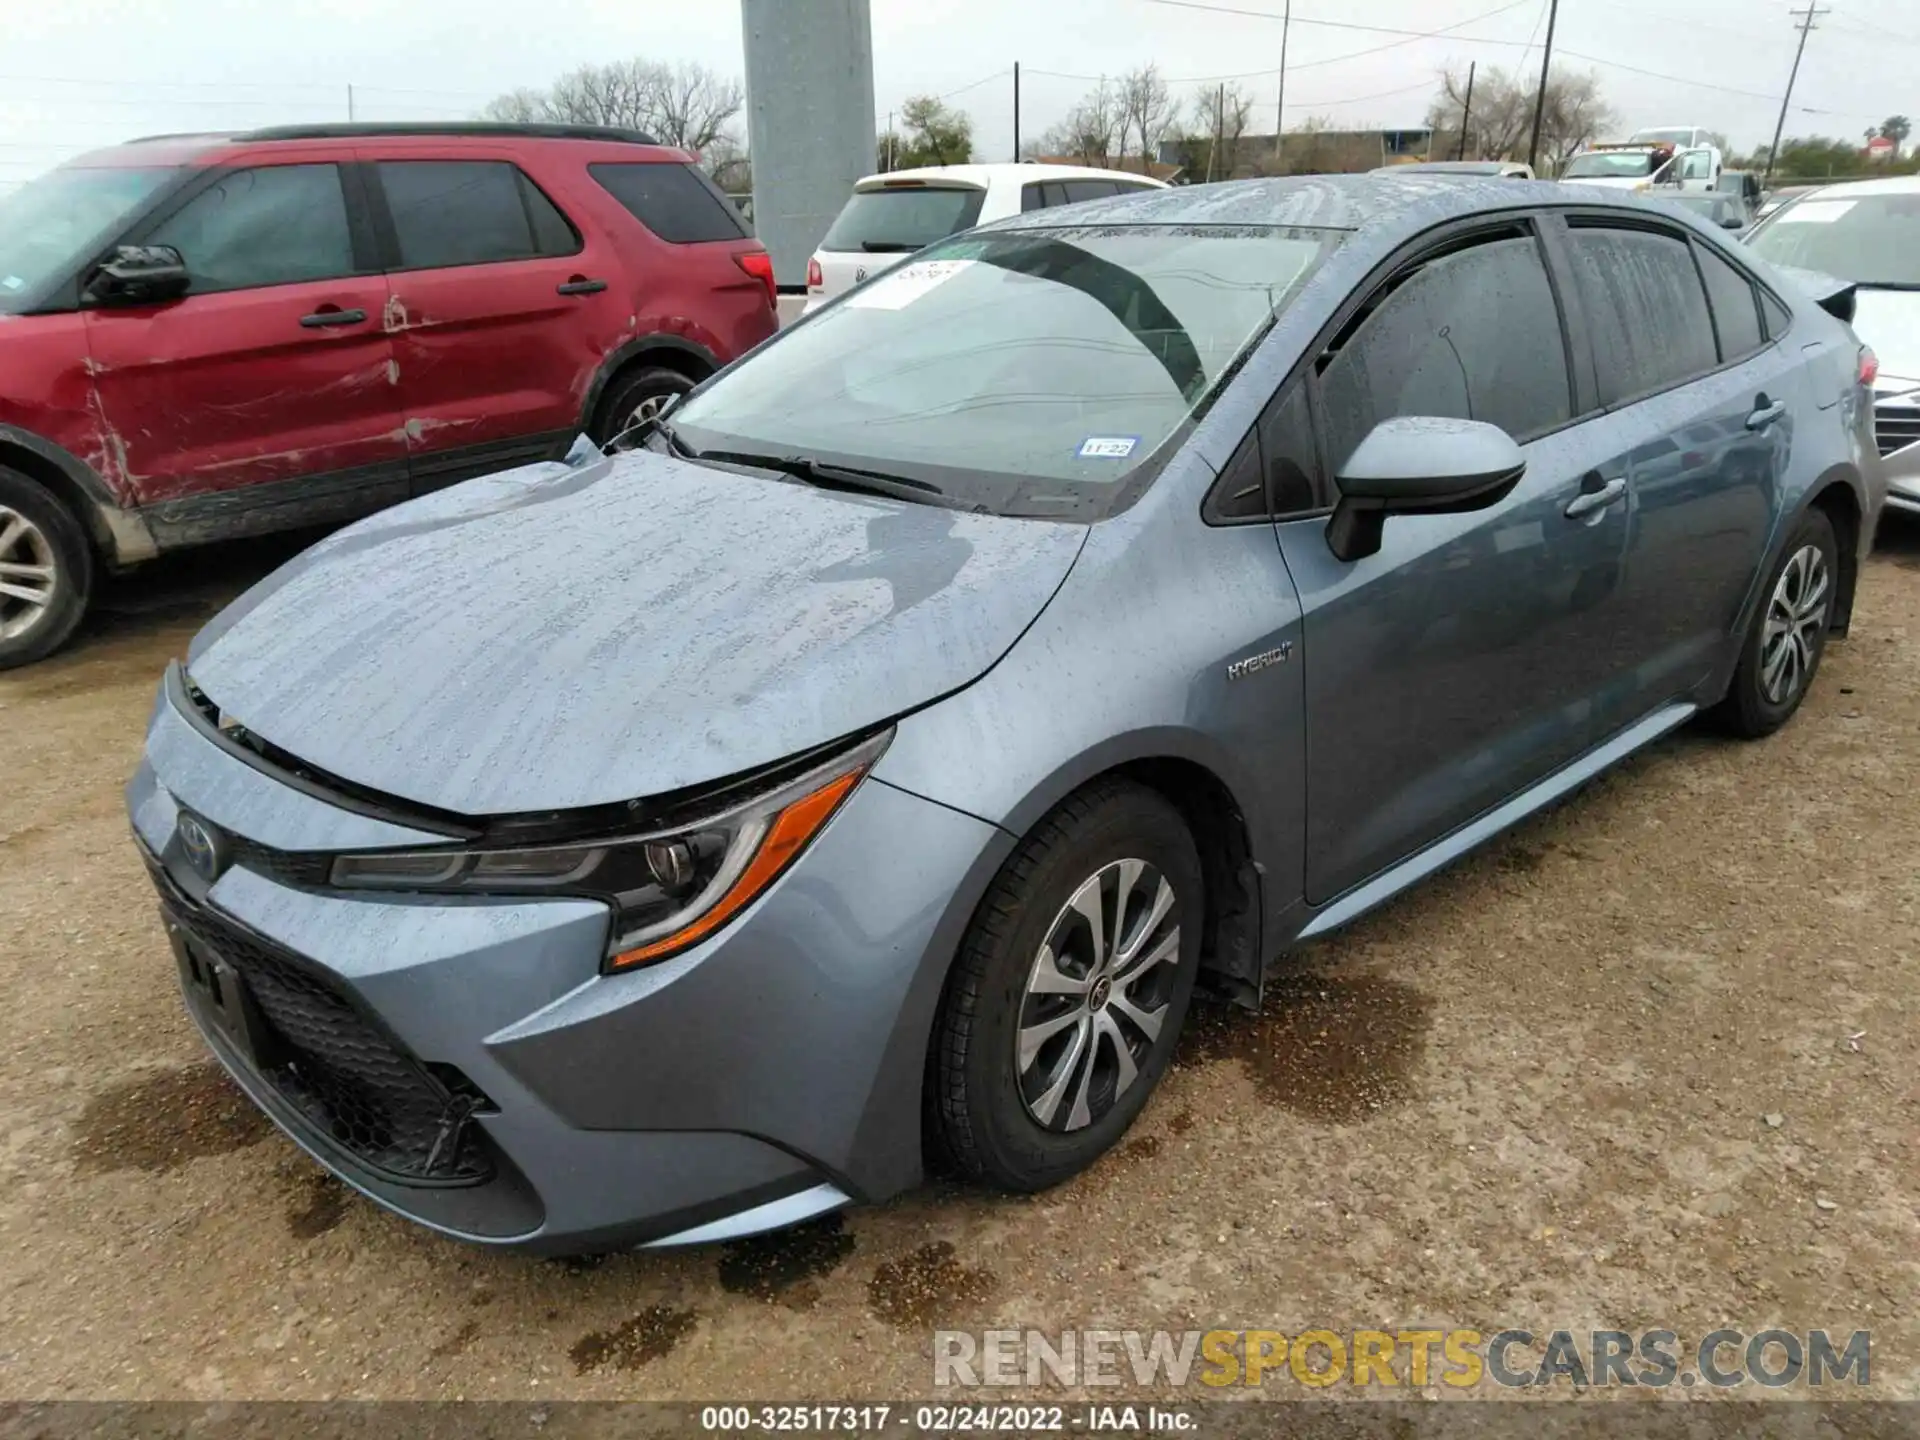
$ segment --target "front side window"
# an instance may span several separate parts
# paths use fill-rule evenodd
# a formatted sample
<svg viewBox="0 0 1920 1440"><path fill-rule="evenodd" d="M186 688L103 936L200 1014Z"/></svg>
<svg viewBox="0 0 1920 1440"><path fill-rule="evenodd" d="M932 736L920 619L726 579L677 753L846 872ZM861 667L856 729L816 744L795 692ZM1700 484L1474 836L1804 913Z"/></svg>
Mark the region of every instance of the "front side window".
<svg viewBox="0 0 1920 1440"><path fill-rule="evenodd" d="M146 236L146 243L172 246L180 252L191 277L192 295L337 278L357 272L338 166L328 163L260 167L231 171L197 194Z"/></svg>
<svg viewBox="0 0 1920 1440"><path fill-rule="evenodd" d="M171 167L59 167L0 198L0 314L15 313L33 306L48 289L67 282L119 234L127 220L178 172Z"/></svg>
<svg viewBox="0 0 1920 1440"><path fill-rule="evenodd" d="M1168 439L1211 398L1216 386L1341 237L1339 232L1200 226L1139 226L1010 231L955 239L873 281L709 384L675 411L673 427L682 444L697 450L811 458L934 482L954 498L1010 513L1087 517L1102 515Z"/></svg>
<svg viewBox="0 0 1920 1440"><path fill-rule="evenodd" d="M1849 194L1843 191L1819 193L1787 204L1746 240L1764 258L1777 264L1817 271L1869 287L1920 288L1920 193Z"/></svg>
<svg viewBox="0 0 1920 1440"><path fill-rule="evenodd" d="M1329 463L1338 469L1377 423L1394 417L1425 416L1475 420L1495 424L1523 442L1569 421L1572 412L1570 379L1559 312L1535 238L1524 236L1492 241L1434 259L1400 282L1337 351L1320 376Z"/></svg>
<svg viewBox="0 0 1920 1440"><path fill-rule="evenodd" d="M902 253L914 252L975 225L985 200L985 190L978 188L903 183L853 194L819 246L825 252Z"/></svg>
<svg viewBox="0 0 1920 1440"><path fill-rule="evenodd" d="M402 269L438 268L574 254L581 245L571 226L544 195L512 163L491 161L380 161L376 169L392 220Z"/></svg>
<svg viewBox="0 0 1920 1440"><path fill-rule="evenodd" d="M1593 348L1601 401L1610 405L1670 388L1717 368L1718 360L1706 295L1688 243L1674 236L1643 230L1577 226L1569 233L1571 264Z"/></svg>

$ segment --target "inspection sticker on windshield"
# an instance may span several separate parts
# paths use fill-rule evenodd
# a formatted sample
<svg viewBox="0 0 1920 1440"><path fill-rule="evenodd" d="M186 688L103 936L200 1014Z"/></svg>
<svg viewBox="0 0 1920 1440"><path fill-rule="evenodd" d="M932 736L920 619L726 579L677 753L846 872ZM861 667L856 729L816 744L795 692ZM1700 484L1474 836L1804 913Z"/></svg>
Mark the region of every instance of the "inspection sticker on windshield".
<svg viewBox="0 0 1920 1440"><path fill-rule="evenodd" d="M1777 223L1784 224L1797 223L1828 224L1837 222L1851 210L1856 202L1849 200L1816 200L1803 202L1789 207L1780 214Z"/></svg>
<svg viewBox="0 0 1920 1440"><path fill-rule="evenodd" d="M1130 457L1139 442L1139 437L1115 436L1096 436L1085 439L1076 452L1077 458L1088 459L1122 459Z"/></svg>
<svg viewBox="0 0 1920 1440"><path fill-rule="evenodd" d="M850 308L897 310L904 308L973 265L974 261L962 259L911 263L877 277L852 293L844 303Z"/></svg>

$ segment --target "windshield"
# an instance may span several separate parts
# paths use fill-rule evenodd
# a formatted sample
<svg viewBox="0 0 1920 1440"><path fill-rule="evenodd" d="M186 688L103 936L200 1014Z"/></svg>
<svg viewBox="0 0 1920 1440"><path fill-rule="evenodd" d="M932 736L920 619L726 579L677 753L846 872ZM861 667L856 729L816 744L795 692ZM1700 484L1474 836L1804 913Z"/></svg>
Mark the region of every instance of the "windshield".
<svg viewBox="0 0 1920 1440"><path fill-rule="evenodd" d="M1563 173L1562 179L1591 178L1638 178L1652 175L1663 157L1653 152L1616 151L1612 152L1590 152L1575 157Z"/></svg>
<svg viewBox="0 0 1920 1440"><path fill-rule="evenodd" d="M62 168L53 169L0 200L0 313L13 313L36 301L39 292L66 279L117 231L123 222L175 172L170 168Z"/></svg>
<svg viewBox="0 0 1920 1440"><path fill-rule="evenodd" d="M1693 143L1696 132L1693 128L1678 128L1676 129L1648 129L1635 132L1631 139L1633 143L1658 144L1670 144L1687 147Z"/></svg>
<svg viewBox="0 0 1920 1440"><path fill-rule="evenodd" d="M1339 232L1262 227L1136 226L989 232L958 238L868 283L714 381L673 412L675 439L692 449L814 459L937 484L953 502L1030 515L1096 517L1188 418L1340 238Z"/></svg>
<svg viewBox="0 0 1920 1440"><path fill-rule="evenodd" d="M1746 239L1763 257L1777 264L1812 270L1867 286L1920 287L1920 192L1846 197L1829 192L1791 202L1775 212L1763 227Z"/></svg>
<svg viewBox="0 0 1920 1440"><path fill-rule="evenodd" d="M986 193L978 188L916 186L855 192L819 246L824 251L843 252L915 251L976 224Z"/></svg>

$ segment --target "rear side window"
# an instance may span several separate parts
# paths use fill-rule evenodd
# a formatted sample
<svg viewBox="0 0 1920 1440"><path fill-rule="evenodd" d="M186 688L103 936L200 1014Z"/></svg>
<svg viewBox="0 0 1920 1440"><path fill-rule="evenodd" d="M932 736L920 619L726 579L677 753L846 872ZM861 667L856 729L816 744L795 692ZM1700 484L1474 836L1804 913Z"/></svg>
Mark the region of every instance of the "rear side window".
<svg viewBox="0 0 1920 1440"><path fill-rule="evenodd" d="M1707 246L1700 245L1697 252L1713 313L1723 363L1740 359L1760 349L1764 343L1755 286L1742 273Z"/></svg>
<svg viewBox="0 0 1920 1440"><path fill-rule="evenodd" d="M200 294L335 278L356 273L351 235L338 167L330 163L262 167L233 171L202 191L149 234L146 242L178 248L192 278L191 293Z"/></svg>
<svg viewBox="0 0 1920 1440"><path fill-rule="evenodd" d="M1601 402L1609 405L1671 388L1718 368L1718 359L1705 291L1688 243L1668 234L1639 230L1579 226L1569 233L1572 268L1592 342Z"/></svg>
<svg viewBox="0 0 1920 1440"><path fill-rule="evenodd" d="M1791 325L1792 314L1783 303L1770 293L1762 291L1762 302L1767 332L1769 339L1775 339L1785 334Z"/></svg>
<svg viewBox="0 0 1920 1440"><path fill-rule="evenodd" d="M1064 183L1066 203L1076 203L1096 199L1113 197L1118 191L1119 187L1112 181L1090 180L1072 180Z"/></svg>
<svg viewBox="0 0 1920 1440"><path fill-rule="evenodd" d="M1536 241L1528 236L1491 241L1432 260L1394 287L1327 363L1320 379L1327 430L1327 456L1336 473L1376 423L1396 416L1429 416L1476 420L1496 424L1522 443L1571 419L1571 387L1559 312Z"/></svg>
<svg viewBox="0 0 1920 1440"><path fill-rule="evenodd" d="M986 193L976 188L913 186L855 192L820 244L822 250L836 252L901 253L915 251L976 224Z"/></svg>
<svg viewBox="0 0 1920 1440"><path fill-rule="evenodd" d="M512 163L493 161L380 161L375 165L395 231L401 269L438 268L573 254L581 247L576 233L547 197Z"/></svg>
<svg viewBox="0 0 1920 1440"><path fill-rule="evenodd" d="M747 237L745 225L732 204L697 171L679 163L599 163L588 166L591 177L658 238L670 243L683 244L738 240Z"/></svg>

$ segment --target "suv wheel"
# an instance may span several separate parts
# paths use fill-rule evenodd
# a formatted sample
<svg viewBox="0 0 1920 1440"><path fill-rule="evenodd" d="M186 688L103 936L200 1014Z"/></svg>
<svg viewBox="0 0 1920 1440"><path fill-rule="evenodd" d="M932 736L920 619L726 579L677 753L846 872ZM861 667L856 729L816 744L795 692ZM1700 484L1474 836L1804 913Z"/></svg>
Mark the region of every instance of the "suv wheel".
<svg viewBox="0 0 1920 1440"><path fill-rule="evenodd" d="M936 1031L931 1079L939 1147L965 1174L1019 1192L1043 1189L1073 1176L1110 1148L1130 1126L1170 1062L1197 975L1204 895L1199 857L1182 818L1160 795L1131 783L1103 782L1071 798L1043 820L1007 863L982 904L955 964Z"/></svg>
<svg viewBox="0 0 1920 1440"><path fill-rule="evenodd" d="M600 447L627 448L626 443L616 443L622 434L658 416L672 398L690 390L695 382L682 372L663 366L648 366L615 379L603 401L591 437Z"/></svg>
<svg viewBox="0 0 1920 1440"><path fill-rule="evenodd" d="M66 508L37 483L18 472L0 466L0 670L37 661L57 649L69 638L85 612L92 582L92 553L81 527Z"/></svg>
<svg viewBox="0 0 1920 1440"><path fill-rule="evenodd" d="M1744 738L1759 738L1777 731L1795 712L1808 692L1821 660L1833 614L1839 575L1837 542L1831 522L1822 511L1810 510L1796 525L1766 583L1762 605L1754 620L1728 693L1714 713L1725 728Z"/></svg>

